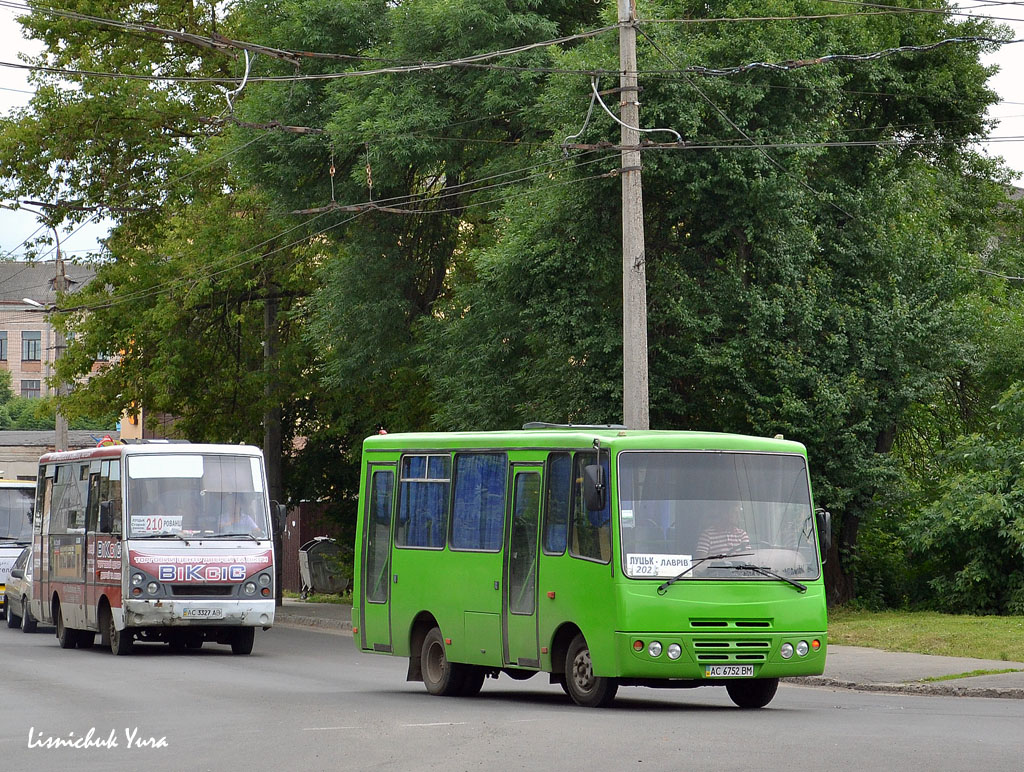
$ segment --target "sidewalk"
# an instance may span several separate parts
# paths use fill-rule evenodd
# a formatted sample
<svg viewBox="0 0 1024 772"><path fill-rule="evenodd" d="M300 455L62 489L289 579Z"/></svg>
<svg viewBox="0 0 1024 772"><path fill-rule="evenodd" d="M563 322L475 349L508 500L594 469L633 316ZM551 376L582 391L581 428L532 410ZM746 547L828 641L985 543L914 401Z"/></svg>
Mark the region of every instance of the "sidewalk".
<svg viewBox="0 0 1024 772"><path fill-rule="evenodd" d="M900 652L890 652L864 647L829 645L824 676L796 678L791 681L809 685L872 691L951 696L992 697L1024 699L1024 663L993 660L939 656ZM924 680L978 671L1005 670L1014 669L1020 671L958 678L940 681Z"/></svg>
<svg viewBox="0 0 1024 772"><path fill-rule="evenodd" d="M296 599L284 598L284 605L276 609L275 616L275 624L320 628L351 633L352 628L351 621L352 605L340 603L310 603Z"/></svg>
<svg viewBox="0 0 1024 772"><path fill-rule="evenodd" d="M787 679L790 683L809 686L909 694L1024 699L1024 663L995 660L949 657L885 651L871 648L831 645L828 649L825 675ZM286 598L276 612L275 624L318 628L351 633L351 606L346 604L312 603ZM964 674L969 672L1014 669L1020 672L983 675L939 681L928 681L924 679Z"/></svg>

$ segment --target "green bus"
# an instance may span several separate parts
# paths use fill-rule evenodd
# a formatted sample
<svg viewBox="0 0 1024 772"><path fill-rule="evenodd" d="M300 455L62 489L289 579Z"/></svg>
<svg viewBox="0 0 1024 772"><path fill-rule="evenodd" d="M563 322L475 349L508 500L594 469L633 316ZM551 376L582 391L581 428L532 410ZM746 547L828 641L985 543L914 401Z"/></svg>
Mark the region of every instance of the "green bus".
<svg viewBox="0 0 1024 772"><path fill-rule="evenodd" d="M822 674L826 655L826 606L818 538L828 533L827 513L814 514L805 447L798 442L716 433L628 430L623 427L527 424L522 431L382 434L364 440L355 553L353 635L360 650L408 657L408 680L422 680L431 694L473 696L486 679L504 673L518 681L544 671L580 706L610 705L620 685L679 688L725 686L732 701L742 708L764 707L774 697L780 677Z"/></svg>

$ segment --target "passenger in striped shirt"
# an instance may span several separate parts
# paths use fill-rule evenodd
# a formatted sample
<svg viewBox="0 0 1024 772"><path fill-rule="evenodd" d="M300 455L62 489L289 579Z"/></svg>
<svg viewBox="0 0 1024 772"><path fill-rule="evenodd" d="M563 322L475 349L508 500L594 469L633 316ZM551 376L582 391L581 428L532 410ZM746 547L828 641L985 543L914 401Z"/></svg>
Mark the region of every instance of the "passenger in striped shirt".
<svg viewBox="0 0 1024 772"><path fill-rule="evenodd" d="M731 502L724 514L718 517L705 528L698 539L695 557L699 558L719 554L724 554L741 551L749 546L749 535L741 526L742 518L742 505L738 502Z"/></svg>

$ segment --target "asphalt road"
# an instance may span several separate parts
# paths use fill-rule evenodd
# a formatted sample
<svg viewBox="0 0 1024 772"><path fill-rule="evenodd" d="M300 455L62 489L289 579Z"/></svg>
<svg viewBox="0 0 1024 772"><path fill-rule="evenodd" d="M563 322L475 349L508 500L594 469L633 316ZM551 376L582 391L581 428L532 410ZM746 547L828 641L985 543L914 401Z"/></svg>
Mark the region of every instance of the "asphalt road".
<svg viewBox="0 0 1024 772"><path fill-rule="evenodd" d="M540 676L528 681L488 680L480 696L468 699L430 697L419 683L406 683L404 660L356 653L350 635L281 626L258 634L252 656L233 656L227 647L210 645L198 652L173 653L163 645L139 645L132 656L116 658L103 649L60 651L52 634L0 629L0 690L4 707L0 728L0 769L7 770L277 770L570 770L795 770L824 766L832 770L1021 770L1024 763L1024 701L875 694L783 685L770 707L757 711L739 711L720 688L674 691L622 688L612 709L588 710L572 706L559 688ZM86 738L92 729L92 748L53 748L53 742Z"/></svg>

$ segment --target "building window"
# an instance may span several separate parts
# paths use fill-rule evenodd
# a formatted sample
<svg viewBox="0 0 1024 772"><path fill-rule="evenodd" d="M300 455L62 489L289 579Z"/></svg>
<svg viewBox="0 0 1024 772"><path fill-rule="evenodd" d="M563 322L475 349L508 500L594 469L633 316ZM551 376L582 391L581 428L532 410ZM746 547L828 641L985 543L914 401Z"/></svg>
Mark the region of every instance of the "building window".
<svg viewBox="0 0 1024 772"><path fill-rule="evenodd" d="M8 359L7 350L7 340L8 336L7 331L0 331L0 361L5 361Z"/></svg>
<svg viewBox="0 0 1024 772"><path fill-rule="evenodd" d="M39 398L41 395L41 380L21 380L21 396L24 397Z"/></svg>
<svg viewBox="0 0 1024 772"><path fill-rule="evenodd" d="M23 331L21 336L22 338L22 361L41 361L41 331Z"/></svg>

